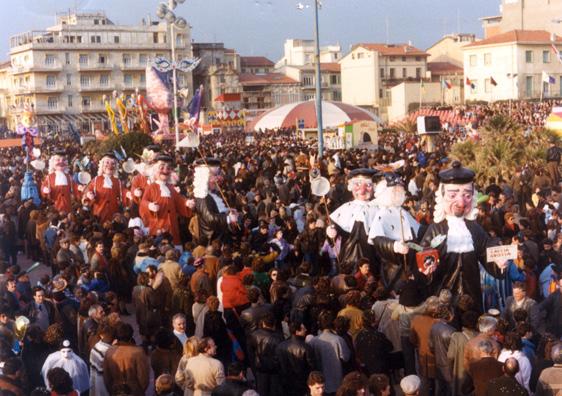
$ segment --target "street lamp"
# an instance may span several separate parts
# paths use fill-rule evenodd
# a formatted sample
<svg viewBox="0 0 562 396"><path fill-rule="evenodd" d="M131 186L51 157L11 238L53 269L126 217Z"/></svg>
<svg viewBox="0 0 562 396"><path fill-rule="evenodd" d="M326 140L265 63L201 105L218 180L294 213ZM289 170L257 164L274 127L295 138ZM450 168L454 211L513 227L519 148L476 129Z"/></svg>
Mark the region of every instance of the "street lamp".
<svg viewBox="0 0 562 396"><path fill-rule="evenodd" d="M175 130L176 150L179 150L179 125L177 107L177 79L176 75L175 36L174 29L183 30L187 27L187 21L182 17L177 17L174 11L178 4L182 4L186 0L168 0L168 3L160 3L157 8L156 14L160 19L165 21L170 27L171 54L173 93L173 114Z"/></svg>
<svg viewBox="0 0 562 396"><path fill-rule="evenodd" d="M314 0L315 29L315 68L316 90L316 109L318 132L318 159L322 158L324 146L323 137L322 108L321 76L320 57L319 28L319 8L321 8L322 4L320 0ZM299 3L297 5L297 9L302 10L309 7Z"/></svg>

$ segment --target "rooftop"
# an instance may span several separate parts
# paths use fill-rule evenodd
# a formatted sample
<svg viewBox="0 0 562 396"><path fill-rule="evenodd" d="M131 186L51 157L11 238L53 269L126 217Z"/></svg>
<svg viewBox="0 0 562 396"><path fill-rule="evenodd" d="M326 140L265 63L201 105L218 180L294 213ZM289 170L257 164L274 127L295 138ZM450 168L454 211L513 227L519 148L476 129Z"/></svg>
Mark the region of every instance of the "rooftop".
<svg viewBox="0 0 562 396"><path fill-rule="evenodd" d="M427 65L428 70L430 71L432 75L443 75L454 74L458 73L462 74L464 69L449 62L428 62Z"/></svg>
<svg viewBox="0 0 562 396"><path fill-rule="evenodd" d="M370 43L360 43L353 45L352 50L361 47L371 51L376 51L385 56L402 56L406 55L425 56L429 56L426 52L415 47L409 44L392 44Z"/></svg>
<svg viewBox="0 0 562 396"><path fill-rule="evenodd" d="M272 61L265 57L261 56L241 56L240 58L241 66L244 67L258 67L263 66L272 67L275 65Z"/></svg>
<svg viewBox="0 0 562 396"><path fill-rule="evenodd" d="M554 40L551 40L551 33L544 30L513 30L505 33L501 33L477 42L470 44L462 48L470 48L491 45L511 43L536 44L549 44ZM555 35L553 36L555 43L562 43L562 37Z"/></svg>
<svg viewBox="0 0 562 396"><path fill-rule="evenodd" d="M242 73L239 77L239 81L243 86L258 85L295 84L299 84L299 82L280 73L272 73L256 75L247 73Z"/></svg>

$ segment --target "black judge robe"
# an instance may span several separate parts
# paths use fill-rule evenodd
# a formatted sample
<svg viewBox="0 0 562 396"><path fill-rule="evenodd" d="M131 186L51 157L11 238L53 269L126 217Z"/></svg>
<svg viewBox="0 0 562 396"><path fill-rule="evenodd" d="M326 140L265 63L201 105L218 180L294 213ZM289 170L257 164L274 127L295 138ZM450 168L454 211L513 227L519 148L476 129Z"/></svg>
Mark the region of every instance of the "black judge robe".
<svg viewBox="0 0 562 396"><path fill-rule="evenodd" d="M494 244L482 227L475 221L464 220L472 237L474 248L472 252L461 253L447 252L447 239L438 246L440 261L438 268L433 274L426 276L417 270L417 267L413 269L414 273L423 280L428 287L428 293L435 296L444 288L450 289L454 297L458 297L463 294L467 294L471 296L474 302L474 309L482 313L483 308L479 263L494 277L500 279L504 277L499 267L494 263L488 263L486 257L486 249ZM438 223L434 223L429 226L422 239L422 246L429 247L432 239L439 235L447 236L449 227L446 219Z"/></svg>
<svg viewBox="0 0 562 396"><path fill-rule="evenodd" d="M225 240L225 238L230 238L229 231L231 230L227 220L228 213L220 213L214 198L209 194L204 198L195 198L195 211L197 216L199 231L199 238L198 243L203 246L207 246L215 239Z"/></svg>

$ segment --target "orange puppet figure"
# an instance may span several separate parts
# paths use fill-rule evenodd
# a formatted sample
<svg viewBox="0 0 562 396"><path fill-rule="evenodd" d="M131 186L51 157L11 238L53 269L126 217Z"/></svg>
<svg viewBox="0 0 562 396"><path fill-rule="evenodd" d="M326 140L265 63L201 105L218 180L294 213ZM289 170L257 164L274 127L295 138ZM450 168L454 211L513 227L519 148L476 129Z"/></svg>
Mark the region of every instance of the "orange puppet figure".
<svg viewBox="0 0 562 396"><path fill-rule="evenodd" d="M56 209L60 212L69 213L72 207L72 201L75 199L79 200L80 192L77 185L73 180L69 173L68 164L64 150L56 150L49 160L49 173L42 182L41 187L41 196L47 201L53 204Z"/></svg>

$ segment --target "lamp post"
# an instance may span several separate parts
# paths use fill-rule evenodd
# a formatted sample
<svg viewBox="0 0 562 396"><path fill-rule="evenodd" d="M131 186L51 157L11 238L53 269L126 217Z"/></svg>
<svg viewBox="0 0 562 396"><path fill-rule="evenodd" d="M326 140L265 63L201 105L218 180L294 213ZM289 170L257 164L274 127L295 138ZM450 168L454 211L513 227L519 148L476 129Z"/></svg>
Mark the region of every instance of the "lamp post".
<svg viewBox="0 0 562 396"><path fill-rule="evenodd" d="M179 150L179 126L177 106L177 67L175 52L176 48L175 29L182 30L187 27L187 21L181 17L177 17L173 10L175 10L176 6L185 2L185 0L168 0L168 3L159 3L156 13L159 18L165 20L170 29L172 75L173 93L173 114L176 146L176 150Z"/></svg>
<svg viewBox="0 0 562 396"><path fill-rule="evenodd" d="M315 35L315 60L316 100L316 110L318 134L318 157L319 159L323 157L324 144L323 137L322 105L321 78L320 52L319 31L319 8L321 8L321 0L314 0L314 5L315 27L314 31ZM302 10L309 7L304 5L301 3L297 3L297 9Z"/></svg>

